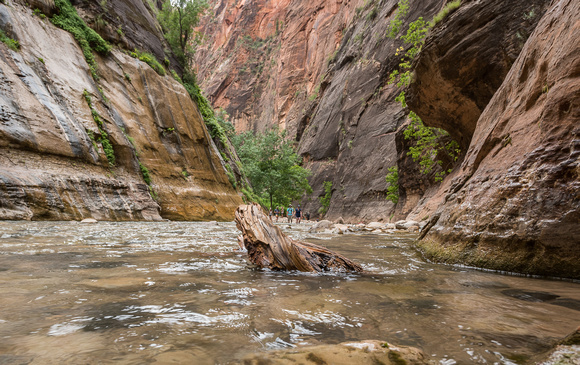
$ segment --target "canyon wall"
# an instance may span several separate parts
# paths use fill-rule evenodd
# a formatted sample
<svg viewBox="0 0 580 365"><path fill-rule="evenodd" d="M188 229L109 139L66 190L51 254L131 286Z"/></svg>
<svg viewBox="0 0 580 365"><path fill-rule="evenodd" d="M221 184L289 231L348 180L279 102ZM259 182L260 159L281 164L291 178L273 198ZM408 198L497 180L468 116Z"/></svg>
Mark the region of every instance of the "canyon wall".
<svg viewBox="0 0 580 365"><path fill-rule="evenodd" d="M214 106L225 108L238 131L250 130L261 131L275 125L285 128L296 141L300 152L305 158L305 166L314 171L310 181L315 193L302 199L303 210L316 217L320 204L318 197L324 195L323 181L332 181L333 194L327 217L334 219L340 217L348 221L363 220L388 220L391 216L403 217L420 197L430 182L426 178L409 179L397 209L386 197L387 184L385 178L388 168L396 166L399 153L396 141L406 120L404 111L395 99L396 89L386 83L388 75L399 59L394 50L402 43L386 37L386 30L397 7L396 0L370 1L258 1L254 2L218 0L212 2L215 16L207 17L200 29L208 39L195 56L199 80ZM424 2L412 2L408 19L420 16L431 17L441 8L444 0L433 0ZM416 165L409 164L408 171L415 176L419 176Z"/></svg>
<svg viewBox="0 0 580 365"><path fill-rule="evenodd" d="M71 34L55 27L47 18L34 14L25 2L12 1L0 6L0 27L11 37L21 42L17 52L0 43L0 218L65 220L91 217L103 220L158 220L165 218L184 220L214 219L229 220L241 199L228 181L221 158L208 134L197 108L182 85L169 76L160 76L148 65L115 48L106 56L97 56L99 82L93 80L82 52ZM115 1L115 7L126 7L144 6L140 0ZM51 1L32 1L34 7L44 4L47 12L55 11ZM145 17L143 21L150 22L153 18Z"/></svg>
<svg viewBox="0 0 580 365"><path fill-rule="evenodd" d="M494 95L478 117L475 124L459 123L456 127L467 136L473 130L468 152L461 166L430 199L428 205L416 207L416 215L431 214L432 218L420 244L428 256L438 260L454 263L459 262L482 267L536 274L580 278L580 8L580 3L572 0L553 0ZM468 79L456 77L449 80L439 61L450 53L441 48L438 39L448 39L454 36L443 29L433 35L432 44L427 46L424 55L429 58L418 63L430 64L430 69L418 68L417 77L418 111L428 114L428 110L448 110L450 115L459 114L458 106L428 92L420 84L434 76L444 79L446 85L455 84L458 90L467 89ZM459 13L449 24L462 21ZM523 15L529 19L529 7ZM453 123L439 120L440 125ZM455 44L462 43L457 38Z"/></svg>

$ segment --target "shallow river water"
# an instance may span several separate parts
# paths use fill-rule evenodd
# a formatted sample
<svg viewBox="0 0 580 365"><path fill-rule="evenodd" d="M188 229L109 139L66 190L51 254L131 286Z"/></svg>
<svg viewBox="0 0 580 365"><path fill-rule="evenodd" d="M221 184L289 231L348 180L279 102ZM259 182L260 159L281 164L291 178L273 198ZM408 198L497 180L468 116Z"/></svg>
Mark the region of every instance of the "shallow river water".
<svg viewBox="0 0 580 365"><path fill-rule="evenodd" d="M0 222L0 364L144 364L148 363L221 364L235 362L250 353L298 346L373 339L421 348L435 364L521 364L547 349L549 344L573 331L580 323L580 283L520 277L427 263L412 247L414 235L348 235L308 234L306 225L281 226L290 236L326 246L362 264L367 272L363 274L338 275L273 272L254 268L247 262L245 253L237 252L237 229L233 223L136 222L85 224L74 222Z"/></svg>

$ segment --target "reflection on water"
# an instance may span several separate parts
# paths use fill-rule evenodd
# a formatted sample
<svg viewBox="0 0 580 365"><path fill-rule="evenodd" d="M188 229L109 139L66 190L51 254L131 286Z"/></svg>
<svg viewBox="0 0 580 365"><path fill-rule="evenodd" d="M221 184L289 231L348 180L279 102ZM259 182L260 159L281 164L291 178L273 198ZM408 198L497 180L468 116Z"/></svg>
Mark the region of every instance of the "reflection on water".
<svg viewBox="0 0 580 365"><path fill-rule="evenodd" d="M518 364L545 350L550 343L574 330L580 323L580 286L576 283L525 278L425 263L411 247L413 235L310 235L304 226L283 227L294 237L324 245L361 263L367 272L363 274L323 274L271 272L257 269L248 264L244 254L235 251L237 231L233 223L106 223L87 225L71 222L0 222L0 363L54 364L59 363L183 363L208 364L233 362L249 353L298 346L375 339L419 347L437 364L460 364L481 363Z"/></svg>

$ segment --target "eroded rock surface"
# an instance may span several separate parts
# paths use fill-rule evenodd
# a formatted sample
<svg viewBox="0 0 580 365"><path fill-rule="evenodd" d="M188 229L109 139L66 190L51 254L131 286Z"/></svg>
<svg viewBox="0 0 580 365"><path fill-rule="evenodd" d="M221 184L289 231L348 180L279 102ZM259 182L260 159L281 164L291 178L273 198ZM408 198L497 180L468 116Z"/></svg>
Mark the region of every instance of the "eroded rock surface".
<svg viewBox="0 0 580 365"><path fill-rule="evenodd" d="M347 342L336 345L327 345L313 346L268 352L248 356L239 363L256 365L261 364L290 364L303 363L347 365L354 364L366 364L373 365L377 364L392 365L406 364L413 365L427 364L424 354L419 350L415 348L390 344L383 342L374 340L370 341Z"/></svg>
<svg viewBox="0 0 580 365"><path fill-rule="evenodd" d="M440 192L439 199L443 204L422 245L429 255L450 262L461 262L494 269L509 270L526 273L580 278L580 150L580 25L580 2L569 0L554 1L524 47L500 88L480 117L463 164L445 191Z"/></svg>
<svg viewBox="0 0 580 365"><path fill-rule="evenodd" d="M146 64L115 50L107 57L98 59L100 84L96 85L91 77L83 54L70 34L53 26L48 20L34 15L31 9L15 3L10 7L0 4L0 10L7 20L6 24L21 43L21 50L16 53L0 43L0 219L80 219L91 217L101 220L182 219L232 219L234 210L241 200L231 186L214 145L211 141L196 107L183 87L169 76L161 77ZM111 167L99 140L105 133L114 150L115 164ZM103 124L99 127L83 94L84 90ZM148 170L151 180L149 187L142 173L143 167ZM99 87L108 100L103 99Z"/></svg>
<svg viewBox="0 0 580 365"><path fill-rule="evenodd" d="M507 0L488 0L486 1L462 1L461 6L433 28L414 66L415 82L411 84L407 96L407 102L411 110L419 115L428 126L444 128L466 151L475 130L479 117L504 80L527 40L546 10L550 0L535 0L523 2Z"/></svg>

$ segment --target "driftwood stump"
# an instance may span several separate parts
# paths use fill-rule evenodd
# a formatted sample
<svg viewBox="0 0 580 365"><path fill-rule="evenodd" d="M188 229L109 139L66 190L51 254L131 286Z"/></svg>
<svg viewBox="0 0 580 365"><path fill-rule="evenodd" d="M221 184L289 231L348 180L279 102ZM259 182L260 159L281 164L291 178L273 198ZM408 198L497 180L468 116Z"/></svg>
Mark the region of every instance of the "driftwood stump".
<svg viewBox="0 0 580 365"><path fill-rule="evenodd" d="M235 212L235 219L237 227L241 230L242 234L239 238L239 245L246 248L251 262L263 268L268 268L274 270L296 270L308 272L334 271L341 272L363 272L362 267L344 256L333 252L321 246L305 242L295 241L283 234L281 230L275 226L258 205L240 205Z"/></svg>

